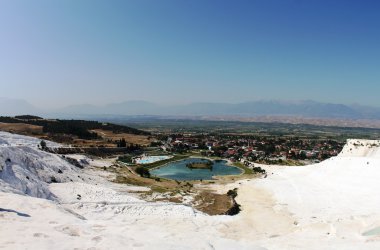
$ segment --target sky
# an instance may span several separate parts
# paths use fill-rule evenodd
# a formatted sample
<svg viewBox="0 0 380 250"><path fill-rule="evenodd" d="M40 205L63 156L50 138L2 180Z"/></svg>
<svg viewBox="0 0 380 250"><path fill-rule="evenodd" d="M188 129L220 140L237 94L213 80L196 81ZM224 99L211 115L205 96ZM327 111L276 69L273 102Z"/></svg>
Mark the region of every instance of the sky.
<svg viewBox="0 0 380 250"><path fill-rule="evenodd" d="M324 102L380 106L380 1L366 0L235 0L151 0L115 1L85 0L43 1L0 0L0 96L27 100L38 107L60 107L76 104L94 104L98 105L134 100L143 100L166 104L179 104L195 102L224 102L235 103L256 100L312 100Z"/></svg>

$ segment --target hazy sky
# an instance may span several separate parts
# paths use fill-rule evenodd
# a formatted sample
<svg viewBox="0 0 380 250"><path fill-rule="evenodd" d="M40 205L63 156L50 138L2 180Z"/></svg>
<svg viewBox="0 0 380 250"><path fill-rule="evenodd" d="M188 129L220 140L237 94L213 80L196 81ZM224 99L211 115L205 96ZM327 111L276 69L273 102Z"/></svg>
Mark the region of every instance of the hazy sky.
<svg viewBox="0 0 380 250"><path fill-rule="evenodd" d="M92 0L33 1L0 0L0 96L24 99L38 106L60 107L68 104L121 102L127 100L147 100L163 103L187 103L197 101L224 102L237 102L261 99L309 99L339 103L358 103L380 106L380 1L372 0L297 0L249 0L245 1L167 0L104 1Z"/></svg>

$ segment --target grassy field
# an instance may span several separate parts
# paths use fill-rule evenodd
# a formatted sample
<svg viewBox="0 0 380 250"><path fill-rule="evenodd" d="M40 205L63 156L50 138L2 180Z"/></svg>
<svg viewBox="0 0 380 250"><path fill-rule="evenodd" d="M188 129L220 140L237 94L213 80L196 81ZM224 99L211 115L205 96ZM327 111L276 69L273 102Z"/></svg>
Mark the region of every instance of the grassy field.
<svg viewBox="0 0 380 250"><path fill-rule="evenodd" d="M146 146L150 145L151 141L152 141L149 136L144 135L140 135L125 133L115 133L111 131L99 129L95 129L97 130L92 130L90 131L95 132L105 140L107 141L109 140L116 141L121 139L125 139L128 143L136 144Z"/></svg>

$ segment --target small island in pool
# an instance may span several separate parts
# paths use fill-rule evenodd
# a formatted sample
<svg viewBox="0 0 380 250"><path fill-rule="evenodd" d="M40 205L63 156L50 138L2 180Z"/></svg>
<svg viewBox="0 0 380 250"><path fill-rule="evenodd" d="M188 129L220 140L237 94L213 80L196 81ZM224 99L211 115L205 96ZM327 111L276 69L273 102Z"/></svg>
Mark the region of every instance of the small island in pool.
<svg viewBox="0 0 380 250"><path fill-rule="evenodd" d="M205 161L195 162L191 162L186 164L186 167L192 169L207 169L212 170L213 166L213 162L209 160L203 160Z"/></svg>

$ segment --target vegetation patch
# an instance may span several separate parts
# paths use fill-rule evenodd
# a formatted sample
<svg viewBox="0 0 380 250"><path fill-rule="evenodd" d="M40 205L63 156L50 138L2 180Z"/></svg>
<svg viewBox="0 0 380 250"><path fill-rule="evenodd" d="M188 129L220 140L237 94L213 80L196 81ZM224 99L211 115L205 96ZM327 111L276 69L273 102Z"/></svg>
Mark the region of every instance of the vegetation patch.
<svg viewBox="0 0 380 250"><path fill-rule="evenodd" d="M148 168L140 166L141 167L137 167L135 171L138 175L139 174L141 177L150 178L151 175Z"/></svg>
<svg viewBox="0 0 380 250"><path fill-rule="evenodd" d="M60 119L53 120L41 119L41 117L27 116L20 116L16 117L0 117L0 122L7 123L24 123L38 126L42 126L44 133L63 134L72 135L76 136L81 139L98 139L99 137L97 133L90 130L100 129L114 132L115 133L128 133L140 135L150 135L150 133L140 130L125 126L108 123L101 123L96 121L74 120L58 120Z"/></svg>
<svg viewBox="0 0 380 250"><path fill-rule="evenodd" d="M236 201L235 198L236 198L238 194L237 192L237 188L236 188L232 190L229 190L226 195L230 197L232 201L232 205L227 211L225 214L227 215L231 215L232 216L237 214L241 211L240 206Z"/></svg>
<svg viewBox="0 0 380 250"><path fill-rule="evenodd" d="M226 194L217 194L210 191L201 191L195 198L193 203L195 204L194 207L198 210L207 214L212 215L228 215L230 210L235 206L234 200L228 195Z"/></svg>
<svg viewBox="0 0 380 250"><path fill-rule="evenodd" d="M244 171L243 174L250 175L254 174L254 171L250 168L239 162L235 162L237 163L234 163L234 167L235 166L243 170Z"/></svg>
<svg viewBox="0 0 380 250"><path fill-rule="evenodd" d="M186 167L192 169L208 169L212 170L213 168L213 162L209 160L205 160L207 161L195 162L194 162L186 164Z"/></svg>

